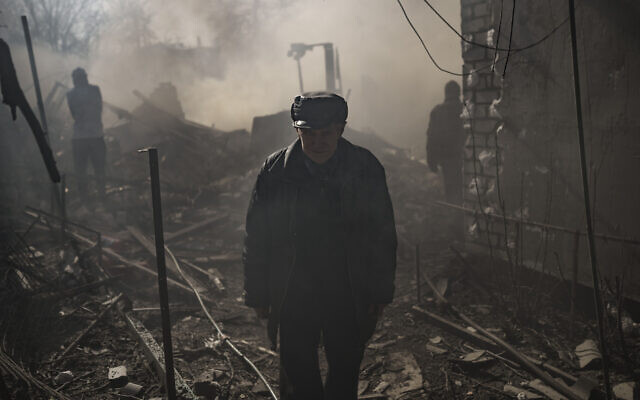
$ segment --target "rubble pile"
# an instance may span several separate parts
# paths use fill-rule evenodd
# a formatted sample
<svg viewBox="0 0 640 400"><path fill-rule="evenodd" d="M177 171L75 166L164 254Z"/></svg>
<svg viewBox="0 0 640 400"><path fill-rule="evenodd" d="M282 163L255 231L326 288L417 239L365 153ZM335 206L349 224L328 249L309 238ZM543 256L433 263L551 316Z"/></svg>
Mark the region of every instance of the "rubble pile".
<svg viewBox="0 0 640 400"><path fill-rule="evenodd" d="M27 208L2 240L0 271L0 334L4 339L0 351L0 366L5 387L22 397L81 398L155 398L163 396L162 332L158 294L148 160L136 150L151 146L159 148L164 230L176 384L182 399L269 399L269 388L228 345L228 337L277 392L279 371L278 354L270 349L265 323L244 306L241 255L245 213L255 179L266 154L294 139L286 114L256 118L251 134L245 131L225 132L188 121L177 111L163 109L140 94L143 104L131 112L116 108L126 119L108 132L109 162L107 200L75 198L70 184L66 219L38 209ZM374 134L347 129L344 137L371 150L384 165L394 207L400 247L395 300L387 309L366 351L360 376L360 399L516 398L566 398L548 383L513 355L521 355L577 393L575 398L588 399L597 395L599 353L593 341L593 323L586 317L557 311L551 297L541 298L532 326L519 325L509 315L508 273L495 273L493 260L474 259L450 246L445 227L446 214L428 204L442 196L439 179L422 163ZM636 356L629 356L614 373L616 395L624 400L638 390L633 380L639 364ZM626 331L626 354L640 354L640 343ZM276 143L264 139L269 132L283 132ZM508 343L514 351L505 351L498 341ZM225 335L217 333L207 312ZM204 307L198 303L194 289L199 293ZM467 317L479 323L474 329ZM326 374L326 362L321 360L322 371ZM618 351L612 357L624 359Z"/></svg>

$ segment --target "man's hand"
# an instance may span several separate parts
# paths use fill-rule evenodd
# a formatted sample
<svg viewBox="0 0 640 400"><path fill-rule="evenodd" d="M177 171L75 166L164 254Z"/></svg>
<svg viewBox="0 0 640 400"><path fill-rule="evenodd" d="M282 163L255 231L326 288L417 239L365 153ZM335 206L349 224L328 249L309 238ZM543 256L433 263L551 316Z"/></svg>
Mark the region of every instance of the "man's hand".
<svg viewBox="0 0 640 400"><path fill-rule="evenodd" d="M269 316L269 307L255 307L254 310L256 314L257 317L261 319L267 319Z"/></svg>
<svg viewBox="0 0 640 400"><path fill-rule="evenodd" d="M386 304L371 304L368 309L368 313L373 316L380 318L382 315L383 311L386 306Z"/></svg>

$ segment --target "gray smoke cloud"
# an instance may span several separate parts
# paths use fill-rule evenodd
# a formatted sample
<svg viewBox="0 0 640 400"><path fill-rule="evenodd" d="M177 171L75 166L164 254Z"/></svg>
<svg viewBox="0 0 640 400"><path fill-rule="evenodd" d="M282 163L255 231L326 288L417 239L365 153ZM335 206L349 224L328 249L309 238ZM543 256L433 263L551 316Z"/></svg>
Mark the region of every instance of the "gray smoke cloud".
<svg viewBox="0 0 640 400"><path fill-rule="evenodd" d="M286 55L291 43L333 42L339 51L344 93L349 90L350 124L356 129L373 130L397 146L414 149L419 156L424 153L425 133L430 109L442 100L444 84L453 77L438 71L430 62L395 1L345 0L243 0L227 1L189 0L184 1L104 0L104 8L107 19L97 45L85 59L58 55L40 46L35 49L44 91L58 79L70 80L70 72L76 65L88 69L90 81L101 86L104 99L131 108L140 102L131 92L135 89L147 94L161 82L172 81L176 86L187 118L225 130L250 128L254 116L278 112L289 108L292 99L299 91L296 62ZM455 71L461 71L460 41L420 0L403 0L406 10L440 64ZM323 90L325 85L323 49L317 48L301 58L305 90ZM433 4L456 27L460 21L460 5L457 1L433 0ZM30 82L27 56L15 47L17 68L26 82Z"/></svg>

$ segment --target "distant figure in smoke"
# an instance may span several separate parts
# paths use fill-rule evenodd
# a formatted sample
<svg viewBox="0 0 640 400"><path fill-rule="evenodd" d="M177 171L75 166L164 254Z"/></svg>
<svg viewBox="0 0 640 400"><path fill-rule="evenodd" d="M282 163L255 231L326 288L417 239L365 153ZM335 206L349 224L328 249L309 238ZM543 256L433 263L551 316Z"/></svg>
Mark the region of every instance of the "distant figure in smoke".
<svg viewBox="0 0 640 400"><path fill-rule="evenodd" d="M447 202L456 205L462 205L463 193L463 177L462 173L465 136L461 115L463 106L460 100L460 85L454 81L449 81L445 86L445 101L434 108L431 113L427 133L427 160L429 168L434 172L438 173L438 167L441 167L444 183L445 198ZM461 213L456 211L451 221L451 230L456 240L463 240L464 234L463 217Z"/></svg>
<svg viewBox="0 0 640 400"><path fill-rule="evenodd" d="M256 310L258 316L269 319L268 332L274 347L280 330L281 392L282 400L356 400L360 367L366 343L371 336L384 307L393 300L397 242L392 205L387 188L384 168L369 151L342 138L347 116L347 104L341 96L325 92L315 92L296 97L290 112L299 138L294 143L268 157L258 175L247 214L245 245L243 256L245 272L245 303ZM322 341L329 367L326 382L322 383L317 350Z"/></svg>
<svg viewBox="0 0 640 400"><path fill-rule="evenodd" d="M76 68L72 73L74 88L67 93L67 99L69 108L74 121L74 131L72 145L75 172L77 176L78 190L81 197L87 197L88 191L87 166L90 160L96 177L98 195L101 200L104 196L105 186L105 173L106 149L103 136L102 113L103 104L100 90L98 86L89 84L86 71L82 68Z"/></svg>

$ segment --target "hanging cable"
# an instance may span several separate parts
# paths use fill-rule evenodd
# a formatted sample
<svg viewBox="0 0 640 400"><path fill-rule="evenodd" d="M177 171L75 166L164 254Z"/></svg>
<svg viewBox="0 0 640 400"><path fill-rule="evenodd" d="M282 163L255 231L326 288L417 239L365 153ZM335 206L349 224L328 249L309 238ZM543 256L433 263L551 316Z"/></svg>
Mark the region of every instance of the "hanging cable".
<svg viewBox="0 0 640 400"><path fill-rule="evenodd" d="M566 17L561 23L557 25L548 33L538 40L528 45L518 48L513 49L501 48L497 46L491 46L481 43L470 40L466 38L447 21L431 4L428 0L423 0L426 5L457 35L460 39L466 43L483 48L490 49L498 51L513 52L518 52L526 50L536 46L544 42L557 31L569 21L569 17Z"/></svg>
<svg viewBox="0 0 640 400"><path fill-rule="evenodd" d="M507 67L511 53L512 40L513 34L514 20L515 16L516 0L513 0L513 3L511 17L510 31L509 40L508 50L505 62L502 76L504 77L506 74Z"/></svg>
<svg viewBox="0 0 640 400"><path fill-rule="evenodd" d="M455 72L442 68L437 62L434 58L420 35L413 24L400 0L397 1L403 13L405 18L416 35L420 41L428 56L431 61L437 69L443 72L456 76L465 77L471 75L471 73L461 73ZM486 69L491 67L492 63L475 70L477 71Z"/></svg>

